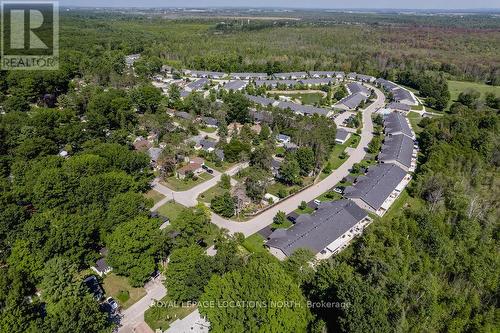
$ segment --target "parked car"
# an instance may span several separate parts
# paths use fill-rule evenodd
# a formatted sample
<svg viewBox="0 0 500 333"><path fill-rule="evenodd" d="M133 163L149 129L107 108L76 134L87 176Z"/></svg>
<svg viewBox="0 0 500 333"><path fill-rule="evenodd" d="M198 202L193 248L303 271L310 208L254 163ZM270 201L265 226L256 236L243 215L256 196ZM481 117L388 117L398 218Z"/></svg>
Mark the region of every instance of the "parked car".
<svg viewBox="0 0 500 333"><path fill-rule="evenodd" d="M341 194L343 193L343 189L341 187L337 187L332 190L335 192Z"/></svg>
<svg viewBox="0 0 500 333"><path fill-rule="evenodd" d="M215 172L211 169L207 169L206 171L210 174L213 174Z"/></svg>
<svg viewBox="0 0 500 333"><path fill-rule="evenodd" d="M208 171L209 170L208 165L207 167L204 163L202 166L202 170L203 169Z"/></svg>
<svg viewBox="0 0 500 333"><path fill-rule="evenodd" d="M117 310L119 306L117 302L111 297L108 297L106 300L106 301L110 306L113 312Z"/></svg>

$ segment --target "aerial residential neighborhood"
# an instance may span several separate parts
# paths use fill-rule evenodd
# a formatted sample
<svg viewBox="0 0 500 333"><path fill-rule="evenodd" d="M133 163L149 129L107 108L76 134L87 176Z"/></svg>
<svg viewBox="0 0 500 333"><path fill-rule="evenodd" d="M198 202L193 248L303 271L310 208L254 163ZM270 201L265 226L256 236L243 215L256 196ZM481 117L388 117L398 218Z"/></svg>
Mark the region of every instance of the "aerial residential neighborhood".
<svg viewBox="0 0 500 333"><path fill-rule="evenodd" d="M498 332L498 292L500 284L499 223L500 7L490 1L432 1L387 3L382 1L290 2L172 0L169 4L71 0L57 4L14 0L2 2L2 39L0 85L0 332L84 333L341 332Z"/></svg>

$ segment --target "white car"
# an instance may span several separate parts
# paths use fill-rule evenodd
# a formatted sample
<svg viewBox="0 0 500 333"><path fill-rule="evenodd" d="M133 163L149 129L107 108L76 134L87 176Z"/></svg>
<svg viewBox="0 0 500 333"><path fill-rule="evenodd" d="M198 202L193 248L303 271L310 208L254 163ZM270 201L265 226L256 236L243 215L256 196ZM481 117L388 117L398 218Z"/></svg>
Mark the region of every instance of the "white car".
<svg viewBox="0 0 500 333"><path fill-rule="evenodd" d="M110 306L112 310L112 311L116 311L117 310L119 306L117 302L111 297L108 297L106 300L106 301Z"/></svg>

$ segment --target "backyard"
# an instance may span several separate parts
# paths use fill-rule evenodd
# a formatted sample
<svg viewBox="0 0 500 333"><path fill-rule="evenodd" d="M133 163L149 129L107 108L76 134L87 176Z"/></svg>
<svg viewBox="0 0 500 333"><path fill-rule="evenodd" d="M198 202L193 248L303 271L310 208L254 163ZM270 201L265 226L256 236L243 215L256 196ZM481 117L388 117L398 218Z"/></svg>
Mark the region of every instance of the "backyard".
<svg viewBox="0 0 500 333"><path fill-rule="evenodd" d="M130 285L126 277L120 276L113 273L109 273L103 280L103 285L106 295L114 298L120 305L122 309L126 309L146 295L146 291L142 288L135 288Z"/></svg>

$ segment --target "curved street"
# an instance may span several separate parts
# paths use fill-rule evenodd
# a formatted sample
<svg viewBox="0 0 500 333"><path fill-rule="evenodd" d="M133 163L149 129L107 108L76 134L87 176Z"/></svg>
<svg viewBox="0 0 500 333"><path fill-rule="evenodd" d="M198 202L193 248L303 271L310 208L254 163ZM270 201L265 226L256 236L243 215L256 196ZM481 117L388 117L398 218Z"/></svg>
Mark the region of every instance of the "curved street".
<svg viewBox="0 0 500 333"><path fill-rule="evenodd" d="M375 91L377 95L377 99L363 111L362 120L363 118L363 126L361 134L361 138L357 148L347 148L346 151L350 156L339 168L335 170L324 180L289 198L280 202L257 216L246 222L238 222L226 219L212 212L212 222L221 228L225 228L232 233L240 232L247 236L251 235L272 223L274 217L278 211L282 211L287 214L295 210L303 200L307 202L313 200L333 187L345 177L349 174L349 171L355 163L361 162L365 156L368 145L373 137L373 125L371 116L374 111L384 106L385 100L384 94L378 89L372 87Z"/></svg>

